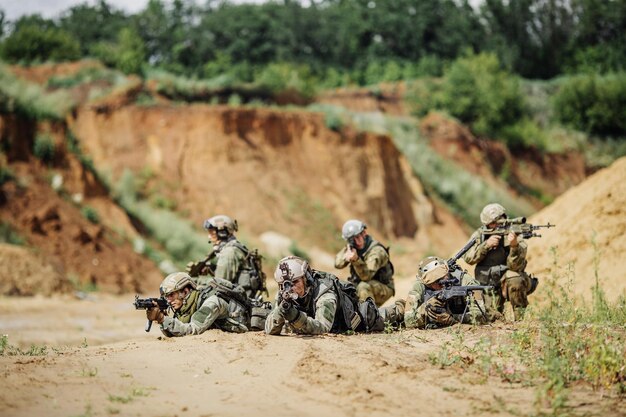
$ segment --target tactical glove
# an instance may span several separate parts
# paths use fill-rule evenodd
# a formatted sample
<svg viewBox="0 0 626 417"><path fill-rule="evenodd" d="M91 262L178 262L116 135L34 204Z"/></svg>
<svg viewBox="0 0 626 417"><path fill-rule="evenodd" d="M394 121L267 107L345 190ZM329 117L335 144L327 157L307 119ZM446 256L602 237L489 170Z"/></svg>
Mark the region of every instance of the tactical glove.
<svg viewBox="0 0 626 417"><path fill-rule="evenodd" d="M159 324L163 323L165 315L158 307L153 307L151 308L146 310L146 315L148 320L158 322Z"/></svg>
<svg viewBox="0 0 626 417"><path fill-rule="evenodd" d="M294 303L282 303L280 307L281 313L284 319L289 322L295 321L299 316L300 312L298 310L293 304Z"/></svg>
<svg viewBox="0 0 626 417"><path fill-rule="evenodd" d="M444 302L443 302L436 297L431 297L426 303L425 310L426 308L426 314L429 322L434 322L441 326L448 326L457 322L448 311Z"/></svg>

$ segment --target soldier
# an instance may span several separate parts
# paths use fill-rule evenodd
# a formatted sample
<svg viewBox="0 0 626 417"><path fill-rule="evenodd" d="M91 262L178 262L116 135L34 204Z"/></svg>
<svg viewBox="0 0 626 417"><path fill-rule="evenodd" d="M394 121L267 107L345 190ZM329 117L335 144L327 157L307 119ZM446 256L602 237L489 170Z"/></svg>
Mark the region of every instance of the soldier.
<svg viewBox="0 0 626 417"><path fill-rule="evenodd" d="M364 331L383 331L385 321L396 326L404 317L404 303L378 310L371 299L357 305L356 295L350 296L344 289L344 283L348 291L355 288L349 283L339 281L334 275L310 268L306 260L293 256L288 256L280 261L275 271L274 276L281 289L277 296L275 304L265 323L265 333L272 335L280 335L285 326L294 333L314 335L328 333L341 333L349 330ZM287 287L291 289L289 300L285 300L280 293Z"/></svg>
<svg viewBox="0 0 626 417"><path fill-rule="evenodd" d="M251 252L247 247L237 240L234 234L238 229L237 221L225 215L217 215L204 221L204 227L207 231L210 242L213 246L213 251L205 260L189 264L187 268L191 275L209 275L226 280L241 286L249 298L256 298L264 288L264 277L261 270L257 271L251 261ZM200 283L204 283L204 280L196 280Z"/></svg>
<svg viewBox="0 0 626 417"><path fill-rule="evenodd" d="M163 334L168 337L175 337L193 334L200 334L210 328L218 328L226 331L239 333L246 332L248 328L249 307L245 303L245 294L239 289L240 296L232 283L218 279L212 279L206 288L199 290L188 274L184 272L177 272L169 275L162 282L160 288L161 296L165 298L173 311L173 316L167 316L156 306L146 311L148 320L158 322Z"/></svg>
<svg viewBox="0 0 626 417"><path fill-rule="evenodd" d="M464 271L460 269L450 272L445 260L432 256L424 259L420 262L416 281L409 292L406 302L406 308L404 316L404 323L407 328L425 328L446 327L460 322L469 323L481 322L485 321L484 313L485 309L482 294L476 290L469 300L453 300L462 302L453 304L443 302L432 293L443 289L442 280L447 279L457 279L461 286L478 285L477 281ZM466 309L466 302L471 303Z"/></svg>
<svg viewBox="0 0 626 417"><path fill-rule="evenodd" d="M341 269L350 266L350 276L348 280L356 286L357 294L360 301L364 301L369 297L373 298L378 307L395 294L395 289L393 277L394 269L389 257L388 249L368 235L366 224L358 220L349 220L342 226L342 237L348 244L337 253L335 261L335 267Z"/></svg>
<svg viewBox="0 0 626 417"><path fill-rule="evenodd" d="M493 293L486 296L485 300L491 317L496 318L502 317L505 301L510 301L513 308L515 321L521 319L528 304L527 295L534 291L538 282L536 278L531 278L525 271L526 264L527 242L511 231L506 236L492 235L485 239L483 231L496 228L498 220L507 218L505 209L501 204L493 203L485 206L480 215L480 219L483 226L474 232L472 238L477 239L478 244L472 247L464 256L464 260L471 265L476 265L474 274L477 280L483 285L494 285Z"/></svg>

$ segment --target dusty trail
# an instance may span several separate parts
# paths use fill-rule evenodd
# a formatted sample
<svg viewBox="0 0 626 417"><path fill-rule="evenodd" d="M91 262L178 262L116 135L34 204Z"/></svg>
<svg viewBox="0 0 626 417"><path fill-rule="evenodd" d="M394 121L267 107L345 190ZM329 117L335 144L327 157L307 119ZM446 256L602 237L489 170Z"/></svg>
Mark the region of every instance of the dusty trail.
<svg viewBox="0 0 626 417"><path fill-rule="evenodd" d="M4 390L0 390L0 414L4 416L71 416L84 415L97 416L120 415L238 416L254 414L260 416L285 416L430 415L434 413L446 415L527 415L534 413L534 388L501 381L500 377L477 378L476 374L458 367L441 368L429 358L440 353L443 345L452 346L460 336L468 346L489 335L511 332L514 325L508 324L479 328L463 327L459 335L457 328L431 331L417 330L375 335L300 337L291 336L273 337L258 333L238 335L212 330L202 335L176 339L161 338L157 328L147 335L143 330L143 314L132 309L130 297L98 296L95 301L74 300L67 298L37 299L0 299L0 333L9 335L9 343L27 349L30 343L46 343L48 353L43 356L0 356L0 367ZM620 414L619 401L582 388L573 388L572 403L574 414ZM81 317L85 319L83 327L67 325ZM100 329L108 324L110 332L105 334Z"/></svg>

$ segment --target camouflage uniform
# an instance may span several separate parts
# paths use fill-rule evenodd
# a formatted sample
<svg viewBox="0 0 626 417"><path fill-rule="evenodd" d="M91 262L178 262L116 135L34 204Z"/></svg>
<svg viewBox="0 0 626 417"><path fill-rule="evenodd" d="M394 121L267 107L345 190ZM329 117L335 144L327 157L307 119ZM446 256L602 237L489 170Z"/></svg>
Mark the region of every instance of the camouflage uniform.
<svg viewBox="0 0 626 417"><path fill-rule="evenodd" d="M334 275L312 269L313 281L304 298L293 302L299 311L297 319L287 323L280 310L278 295L273 309L267 318L265 326L265 333L272 335L279 335L284 327L293 332L299 334L317 335L331 332L335 326L337 308L338 304L338 295L333 282Z"/></svg>
<svg viewBox="0 0 626 417"><path fill-rule="evenodd" d="M419 328L424 329L430 322L427 316L426 303L424 303L427 287L418 278L413 285L407 297L404 318L404 323L407 328ZM482 300L476 300L478 305L472 301L463 320L466 323L472 323L484 321L480 309L484 309L484 304ZM431 323L439 327L444 327L455 323L460 322L462 314L448 312L443 314L438 315L436 323ZM468 274L462 271L456 271L452 273L460 280L462 286L475 285L479 285L475 279Z"/></svg>
<svg viewBox="0 0 626 417"><path fill-rule="evenodd" d="M373 239L368 235L363 249L357 249L358 259L353 262L348 262L344 258L347 248L343 248L337 253L335 261L335 268L342 269L349 265L351 277L348 279L355 284L359 301L365 301L369 296L373 298L377 306L381 305L390 298L395 295L395 287L393 277L393 270L391 266L388 253L381 243Z"/></svg>
<svg viewBox="0 0 626 417"><path fill-rule="evenodd" d="M189 293L180 309L171 316L166 316L160 326L163 334L168 337L175 337L202 333L210 328L218 328L225 331L240 333L248 331L247 324L248 319L247 307L232 299L230 300L217 288L210 284L219 283L225 287L232 288L229 284L218 279L211 279L209 283L209 287L199 290L194 289Z"/></svg>
<svg viewBox="0 0 626 417"><path fill-rule="evenodd" d="M494 285L494 290L492 294L486 294L485 301L491 317L499 316L496 312L503 313L505 300L511 301L516 319L522 318L523 311L528 305L527 296L531 289L531 279L525 271L526 264L527 244L522 238L518 236L518 244L515 248L505 245L506 236L502 236L497 247L490 250L486 245L486 241L483 237L484 226L473 233L472 238L478 239L478 244L473 246L464 256L464 260L471 265L476 265L474 275L481 285Z"/></svg>

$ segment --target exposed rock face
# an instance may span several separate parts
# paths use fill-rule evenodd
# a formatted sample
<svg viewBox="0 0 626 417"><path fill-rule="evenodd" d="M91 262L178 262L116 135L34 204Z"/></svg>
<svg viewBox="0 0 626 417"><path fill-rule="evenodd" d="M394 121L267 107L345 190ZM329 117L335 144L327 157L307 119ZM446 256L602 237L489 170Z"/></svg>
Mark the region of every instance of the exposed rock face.
<svg viewBox="0 0 626 417"><path fill-rule="evenodd" d="M108 193L91 172L86 170L73 154L68 153L64 144L65 128L63 124L39 124L29 123L14 117L0 118L0 137L7 148L7 162L17 180L4 183L0 187L0 222L8 224L23 238L28 247L36 248L37 256L30 254L28 249L8 246L3 249L0 261L5 262L15 252L16 264L15 275L25 270L24 281L17 280L14 274L0 264L0 294L27 295L38 293L47 294L66 291L70 287L68 277L78 285L91 284L102 290L115 293L131 291L142 292L155 291L163 276L154 264L132 250L131 242L126 238L133 238L136 234L125 213L108 197ZM55 143L55 156L48 166L32 156L33 134L44 131ZM81 205L95 208L99 218L97 225L90 222L81 212ZM56 182L57 192L52 188L51 182Z"/></svg>
<svg viewBox="0 0 626 417"><path fill-rule="evenodd" d="M423 227L433 223L433 208L406 161L387 136L358 132L345 131L340 133L327 129L321 116L313 113L252 109L238 109L222 106L193 105L182 108L172 107L144 107L128 106L109 113L98 112L91 109L82 109L72 123L73 129L99 168L110 171L116 179L126 167L136 173L148 171L152 172L151 183L161 183L161 192L179 203L178 208L189 212L192 219L199 225L204 218L216 213L225 213L237 218L246 233L257 235L269 230L314 243L337 246L337 234L342 222L350 218L364 218L371 230L385 238L415 237Z"/></svg>

